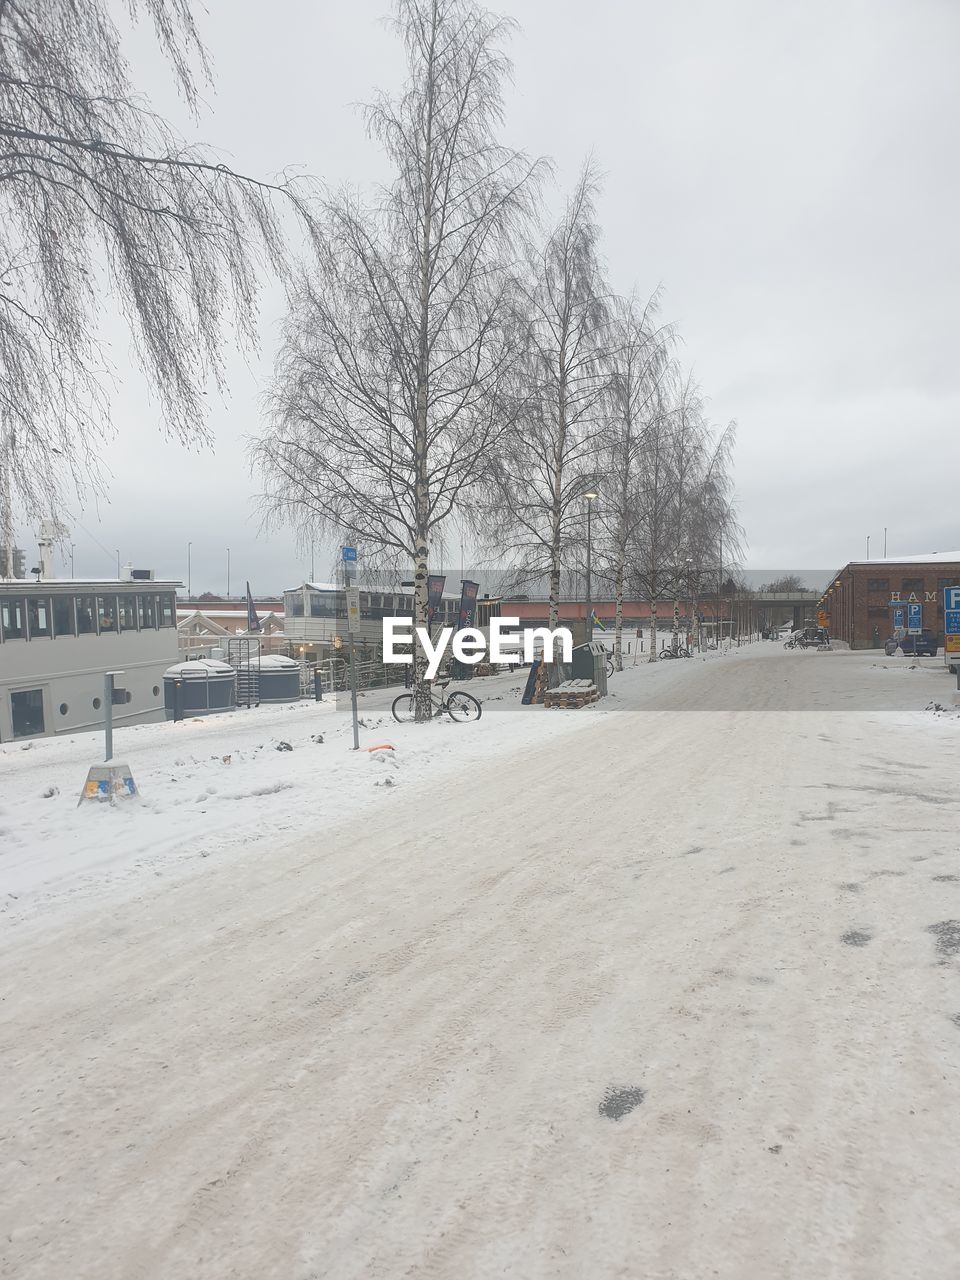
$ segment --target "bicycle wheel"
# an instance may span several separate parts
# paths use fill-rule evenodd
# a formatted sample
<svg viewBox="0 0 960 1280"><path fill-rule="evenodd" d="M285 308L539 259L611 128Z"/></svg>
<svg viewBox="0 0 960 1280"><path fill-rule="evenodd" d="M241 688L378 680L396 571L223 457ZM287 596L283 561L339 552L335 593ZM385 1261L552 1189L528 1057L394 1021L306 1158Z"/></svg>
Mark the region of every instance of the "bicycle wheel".
<svg viewBox="0 0 960 1280"><path fill-rule="evenodd" d="M607 676L613 676L615 669L615 664L613 658L608 657L606 663Z"/></svg>
<svg viewBox="0 0 960 1280"><path fill-rule="evenodd" d="M470 694L458 690L450 695L445 704L446 709L451 718L457 721L468 721L477 720L481 717L482 711L480 702Z"/></svg>
<svg viewBox="0 0 960 1280"><path fill-rule="evenodd" d="M665 648L660 651L658 656L660 660L671 659L675 657L674 653L669 649Z"/></svg>
<svg viewBox="0 0 960 1280"><path fill-rule="evenodd" d="M415 705L413 693L411 693L401 695L395 699L392 705L392 712L394 719L400 722L404 722L413 721L415 717Z"/></svg>

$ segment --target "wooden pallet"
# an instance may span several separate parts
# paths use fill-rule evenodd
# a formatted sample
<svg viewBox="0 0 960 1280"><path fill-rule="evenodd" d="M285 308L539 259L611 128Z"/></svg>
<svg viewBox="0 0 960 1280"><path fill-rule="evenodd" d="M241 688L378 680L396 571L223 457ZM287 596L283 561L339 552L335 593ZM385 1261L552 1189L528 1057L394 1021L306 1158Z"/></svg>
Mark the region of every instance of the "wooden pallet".
<svg viewBox="0 0 960 1280"><path fill-rule="evenodd" d="M543 706L548 707L555 707L565 709L576 709L590 704L599 700L599 693L594 683L585 679L565 681L555 688L546 691L543 697Z"/></svg>

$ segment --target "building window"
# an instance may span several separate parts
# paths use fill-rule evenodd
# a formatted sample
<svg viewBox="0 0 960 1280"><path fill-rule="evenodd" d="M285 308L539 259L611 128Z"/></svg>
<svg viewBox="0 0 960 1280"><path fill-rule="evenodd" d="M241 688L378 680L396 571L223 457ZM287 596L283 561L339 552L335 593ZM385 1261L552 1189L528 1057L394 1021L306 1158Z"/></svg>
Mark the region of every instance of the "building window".
<svg viewBox="0 0 960 1280"><path fill-rule="evenodd" d="M924 586L924 580L921 576L920 578L905 578L902 582L902 592L917 592L923 590Z"/></svg>
<svg viewBox="0 0 960 1280"><path fill-rule="evenodd" d="M873 578L867 580L867 591L888 592L890 588L890 582L888 578Z"/></svg>
<svg viewBox="0 0 960 1280"><path fill-rule="evenodd" d="M946 578L942 577L938 578L938 589L941 591L948 588L960 585L960 574L950 578Z"/></svg>
<svg viewBox="0 0 960 1280"><path fill-rule="evenodd" d="M99 630L101 634L108 633L115 633L117 629L117 601L115 596L97 596Z"/></svg>
<svg viewBox="0 0 960 1280"><path fill-rule="evenodd" d="M56 637L75 635L74 608L74 600L72 596L58 595L53 597L53 608L54 628Z"/></svg>
<svg viewBox="0 0 960 1280"><path fill-rule="evenodd" d="M137 627L137 618L136 597L131 594L119 595L119 625L121 631L135 631Z"/></svg>
<svg viewBox="0 0 960 1280"><path fill-rule="evenodd" d="M52 621L49 597L29 597L27 601L27 608L29 631L30 639L43 638L52 638Z"/></svg>
<svg viewBox="0 0 960 1280"><path fill-rule="evenodd" d="M141 630L155 628L157 616L156 599L155 595L141 595L137 597L139 616L139 625Z"/></svg>
<svg viewBox="0 0 960 1280"><path fill-rule="evenodd" d="M175 626L175 601L174 596L167 594L159 596L159 626L165 628Z"/></svg>
<svg viewBox="0 0 960 1280"><path fill-rule="evenodd" d="M77 598L76 603L77 635L96 634L97 628L97 610L96 597L91 595L85 595Z"/></svg>
<svg viewBox="0 0 960 1280"><path fill-rule="evenodd" d="M41 688L23 691L12 692L10 696L13 734L14 738L33 736L45 733L43 706L43 697Z"/></svg>
<svg viewBox="0 0 960 1280"><path fill-rule="evenodd" d="M328 598L321 594L317 593L311 593L309 598L310 604L310 617L328 617L332 614ZM300 598L301 613L299 615L294 609L294 616L302 616L302 598Z"/></svg>
<svg viewBox="0 0 960 1280"><path fill-rule="evenodd" d="M26 613L25 602L22 598L4 599L0 605L0 622L5 640L26 639Z"/></svg>
<svg viewBox="0 0 960 1280"><path fill-rule="evenodd" d="M296 617L304 617L304 604L302 592L291 592L285 598L285 611L289 616ZM315 597L311 594L311 612L312 610L312 603Z"/></svg>

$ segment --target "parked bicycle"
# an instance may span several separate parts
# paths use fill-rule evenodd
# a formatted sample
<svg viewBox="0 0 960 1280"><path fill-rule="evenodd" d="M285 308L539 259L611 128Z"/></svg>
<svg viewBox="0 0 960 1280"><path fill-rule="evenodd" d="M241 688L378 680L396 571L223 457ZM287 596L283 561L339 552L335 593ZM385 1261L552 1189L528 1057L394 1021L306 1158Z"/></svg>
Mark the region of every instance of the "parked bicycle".
<svg viewBox="0 0 960 1280"><path fill-rule="evenodd" d="M676 649L669 647L665 647L660 650L658 656L659 660L681 658L690 658L692 655L689 649L679 644Z"/></svg>
<svg viewBox="0 0 960 1280"><path fill-rule="evenodd" d="M449 681L435 682L431 685L430 693L433 719L447 713L455 721L462 722L479 720L482 713L481 703L471 695L461 690L445 693ZM415 720L415 695L411 692L398 696L392 704L392 716L399 722L406 722ZM434 695L439 691L439 697Z"/></svg>

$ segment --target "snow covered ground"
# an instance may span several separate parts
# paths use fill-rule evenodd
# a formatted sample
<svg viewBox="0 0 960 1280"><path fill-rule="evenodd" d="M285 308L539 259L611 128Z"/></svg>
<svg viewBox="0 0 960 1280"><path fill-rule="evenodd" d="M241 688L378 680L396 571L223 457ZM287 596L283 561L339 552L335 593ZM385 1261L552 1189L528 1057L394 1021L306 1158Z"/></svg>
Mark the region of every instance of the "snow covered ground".
<svg viewBox="0 0 960 1280"><path fill-rule="evenodd" d="M394 754L351 753L348 716L311 704L125 731L116 744L135 772L144 800L113 809L75 805L95 738L0 748L2 1077L0 1101L0 1276L324 1280L518 1277L764 1280L768 1277L954 1280L960 1255L960 789L960 721L943 663L847 653L788 652L769 643L702 660L643 665L614 677L607 702L575 712L520 707L517 676L476 683L486 705L478 725L398 726L388 719L388 694L364 698L361 746L392 742Z"/></svg>

